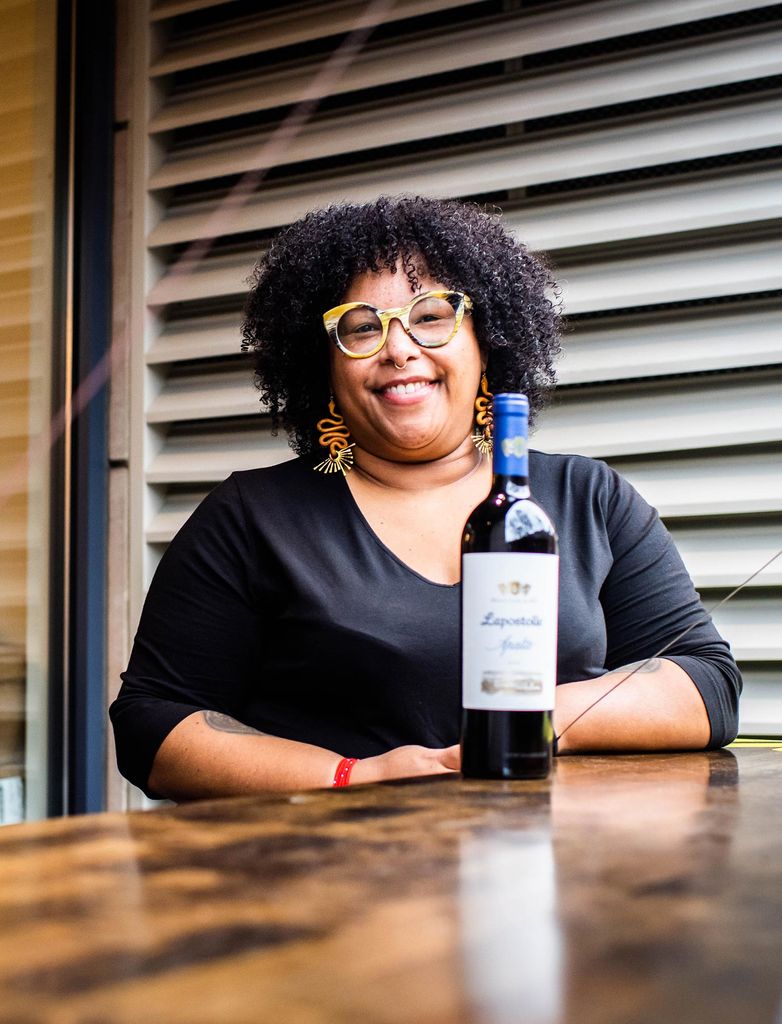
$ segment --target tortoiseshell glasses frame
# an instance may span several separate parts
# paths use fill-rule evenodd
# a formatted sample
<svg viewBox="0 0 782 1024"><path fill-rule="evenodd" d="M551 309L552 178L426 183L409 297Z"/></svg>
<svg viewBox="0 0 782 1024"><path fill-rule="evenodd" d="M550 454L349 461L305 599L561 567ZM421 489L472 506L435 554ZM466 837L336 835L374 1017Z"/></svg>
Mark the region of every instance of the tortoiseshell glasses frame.
<svg viewBox="0 0 782 1024"><path fill-rule="evenodd" d="M424 348L437 348L447 344L459 330L465 314L471 312L474 303L466 293L448 290L433 290L416 296L405 306L392 309L381 310L365 302L352 302L339 305L322 314L324 326L334 344L347 357L353 359L369 358L381 350L386 344L390 322L394 319L398 320L407 334L415 343ZM347 326L351 321L347 315L355 310L365 310L369 317L362 323L359 317L354 318L355 324L353 348L346 342ZM435 303L444 301L451 308L452 316L437 317L437 307ZM411 326L410 317L417 307L422 319ZM356 351L356 346L361 344L361 338L367 346L366 351ZM432 318L425 322L423 316Z"/></svg>

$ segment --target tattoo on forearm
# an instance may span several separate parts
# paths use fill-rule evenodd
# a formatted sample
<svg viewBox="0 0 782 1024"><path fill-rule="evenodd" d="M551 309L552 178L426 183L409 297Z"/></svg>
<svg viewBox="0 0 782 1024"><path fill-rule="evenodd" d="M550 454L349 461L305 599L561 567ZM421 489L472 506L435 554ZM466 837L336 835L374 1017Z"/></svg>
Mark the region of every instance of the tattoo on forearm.
<svg viewBox="0 0 782 1024"><path fill-rule="evenodd" d="M612 670L612 674L619 673L628 673L643 674L655 672L661 668L661 658L653 658L646 661L638 661L624 665Z"/></svg>
<svg viewBox="0 0 782 1024"><path fill-rule="evenodd" d="M244 724L226 714L210 710L204 711L204 719L207 725L218 731L239 734L266 735L258 730Z"/></svg>

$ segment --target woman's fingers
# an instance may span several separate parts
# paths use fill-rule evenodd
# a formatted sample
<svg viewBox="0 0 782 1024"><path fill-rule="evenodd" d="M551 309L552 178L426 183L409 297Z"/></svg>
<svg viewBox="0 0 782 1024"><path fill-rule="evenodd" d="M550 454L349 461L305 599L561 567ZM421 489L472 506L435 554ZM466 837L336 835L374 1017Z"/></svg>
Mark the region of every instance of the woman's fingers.
<svg viewBox="0 0 782 1024"><path fill-rule="evenodd" d="M384 754L358 761L352 771L351 778L352 782L374 782L389 779L421 776L451 772L460 770L460 749L458 745L445 748L430 748L414 745L409 745L393 749Z"/></svg>
<svg viewBox="0 0 782 1024"><path fill-rule="evenodd" d="M414 758L413 762L414 770L409 774L422 775L444 773L460 770L460 747L456 745L448 748L435 748L419 747L399 748L400 751L412 751Z"/></svg>
<svg viewBox="0 0 782 1024"><path fill-rule="evenodd" d="M440 751L442 764L447 770L459 771L461 767L461 752L460 745L456 744L446 748L444 748Z"/></svg>

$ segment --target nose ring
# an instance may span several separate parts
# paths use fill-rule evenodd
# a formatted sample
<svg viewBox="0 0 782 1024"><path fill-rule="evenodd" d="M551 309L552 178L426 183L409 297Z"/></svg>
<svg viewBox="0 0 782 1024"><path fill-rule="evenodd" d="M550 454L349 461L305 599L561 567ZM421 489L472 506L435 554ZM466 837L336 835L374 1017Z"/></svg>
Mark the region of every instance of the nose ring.
<svg viewBox="0 0 782 1024"><path fill-rule="evenodd" d="M404 368L406 364L405 363L401 364L402 365L396 363L396 361L394 361L394 366L399 370L403 369Z"/></svg>

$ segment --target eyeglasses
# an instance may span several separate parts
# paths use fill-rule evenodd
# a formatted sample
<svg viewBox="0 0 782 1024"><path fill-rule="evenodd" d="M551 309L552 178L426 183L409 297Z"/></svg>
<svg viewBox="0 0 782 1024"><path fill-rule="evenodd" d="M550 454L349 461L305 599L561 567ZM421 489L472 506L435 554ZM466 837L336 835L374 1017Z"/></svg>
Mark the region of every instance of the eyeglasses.
<svg viewBox="0 0 782 1024"><path fill-rule="evenodd" d="M459 330L465 313L472 311L472 302L467 294L451 291L431 291L415 297L408 305L394 309L380 310L366 303L356 302L342 304L324 313L323 321L328 334L340 350L349 358L360 359L375 355L385 345L391 320L398 319L404 329L414 342L425 348L435 348L447 344Z"/></svg>

